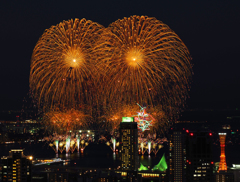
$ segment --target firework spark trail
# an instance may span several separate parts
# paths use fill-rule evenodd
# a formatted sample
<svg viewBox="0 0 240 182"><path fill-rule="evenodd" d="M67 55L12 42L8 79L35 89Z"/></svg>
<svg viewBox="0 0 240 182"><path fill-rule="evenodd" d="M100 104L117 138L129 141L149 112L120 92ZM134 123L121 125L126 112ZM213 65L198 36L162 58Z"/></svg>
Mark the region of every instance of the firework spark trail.
<svg viewBox="0 0 240 182"><path fill-rule="evenodd" d="M116 130L118 129L123 117L133 117L135 118L135 122L139 122L137 115L139 113L140 109L138 105L137 104L131 105L124 105L124 104L117 108L112 108L107 111L105 116L103 116L102 120L106 120L105 124L105 128L111 131L112 130ZM166 115L160 106L151 106L146 109L149 116L151 120L151 126L149 126L150 130L150 131L147 132L153 133L157 131L164 133L168 128L169 126L168 119Z"/></svg>
<svg viewBox="0 0 240 182"><path fill-rule="evenodd" d="M41 105L42 105L46 108L61 107L77 108L79 104L88 103L93 99L94 85L98 77L98 73L95 69L96 59L92 53L95 41L97 40L103 30L104 27L97 23L84 19L78 19L72 20L62 22L46 30L37 43L32 54L30 76L30 88Z"/></svg>
<svg viewBox="0 0 240 182"><path fill-rule="evenodd" d="M99 59L98 68L102 68L105 67L106 76L106 80L102 90L105 95L106 103L109 103L113 107L118 107L118 104L132 104L137 102L141 104L144 103L148 105L157 105L159 104L166 108L165 110L169 115L175 115L170 112L178 112L178 108L183 107L186 98L192 73L192 66L190 62L190 55L187 48L177 34L170 29L167 25L156 19L143 16L131 16L131 17L118 20L109 25L109 26L98 41L98 48L95 53Z"/></svg>
<svg viewBox="0 0 240 182"><path fill-rule="evenodd" d="M78 110L72 109L64 111L65 112L58 110L60 109L56 109L53 111L47 112L44 116L43 120L47 128L56 132L59 134L64 134L70 131L87 128L86 127L91 123L89 121L91 120L89 115L84 114L83 112Z"/></svg>

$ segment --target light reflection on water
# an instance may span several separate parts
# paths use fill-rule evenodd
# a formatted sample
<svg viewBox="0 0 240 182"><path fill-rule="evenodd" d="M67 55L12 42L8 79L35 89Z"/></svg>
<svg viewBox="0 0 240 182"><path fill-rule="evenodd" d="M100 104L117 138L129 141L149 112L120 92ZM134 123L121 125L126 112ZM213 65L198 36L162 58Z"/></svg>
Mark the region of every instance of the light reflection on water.
<svg viewBox="0 0 240 182"><path fill-rule="evenodd" d="M120 161L118 160L119 156L119 154L115 153L113 153L111 149L107 146L105 144L95 145L90 146L92 147L87 147L84 152L84 153L79 152L69 153L60 153L56 154L52 148L48 146L49 145L44 142L41 142L37 143L20 143L22 144L17 143L5 145L1 145L0 150L0 156L8 156L11 149L20 149L20 148L24 149L24 155L30 155L34 156L34 158L63 158L61 159L70 161L67 164L71 166L86 167L107 168L111 167L116 167L120 165ZM162 156L159 151L159 155L155 156L156 155L140 155L139 158L139 162L143 164L145 166L149 166L151 167L157 164L160 160Z"/></svg>

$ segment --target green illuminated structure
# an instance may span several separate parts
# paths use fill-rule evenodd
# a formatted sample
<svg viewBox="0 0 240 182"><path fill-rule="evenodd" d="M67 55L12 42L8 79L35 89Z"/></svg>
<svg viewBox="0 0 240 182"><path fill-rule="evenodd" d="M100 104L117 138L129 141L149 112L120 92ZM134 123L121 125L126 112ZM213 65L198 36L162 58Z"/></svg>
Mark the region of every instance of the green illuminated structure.
<svg viewBox="0 0 240 182"><path fill-rule="evenodd" d="M159 171L164 171L168 168L165 157L165 154L164 154L158 164L153 167L152 170L154 171L158 170Z"/></svg>
<svg viewBox="0 0 240 182"><path fill-rule="evenodd" d="M154 166L151 170L154 171L166 171L167 167L168 168L165 157L165 154L164 154L158 164ZM148 170L148 168L142 164L140 162L140 169L139 167L138 171L143 171Z"/></svg>
<svg viewBox="0 0 240 182"><path fill-rule="evenodd" d="M140 168L137 170L142 171L148 170L148 168L141 163L140 164Z"/></svg>

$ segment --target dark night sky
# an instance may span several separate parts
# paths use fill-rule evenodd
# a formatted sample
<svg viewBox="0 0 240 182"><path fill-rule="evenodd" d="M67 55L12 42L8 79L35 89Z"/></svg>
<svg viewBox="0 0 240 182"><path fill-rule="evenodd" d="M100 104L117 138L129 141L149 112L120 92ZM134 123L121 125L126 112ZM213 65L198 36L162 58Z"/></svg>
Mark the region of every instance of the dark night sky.
<svg viewBox="0 0 240 182"><path fill-rule="evenodd" d="M187 102L190 108L195 108L206 103L213 107L219 106L219 102L224 107L240 107L240 60L239 56L240 52L240 1L236 0L200 0L182 1L176 0L164 1L138 0L140 1L126 0L71 1L35 0L1 0L0 5L0 48L1 58L0 71L0 110L13 109L21 109L23 98L27 95L29 88L29 76L31 55L35 45L44 30L65 20L77 18L85 18L99 23L107 27L111 22L133 15L145 15L156 18L166 24L177 33L189 49L192 57L194 75L191 87L190 96Z"/></svg>

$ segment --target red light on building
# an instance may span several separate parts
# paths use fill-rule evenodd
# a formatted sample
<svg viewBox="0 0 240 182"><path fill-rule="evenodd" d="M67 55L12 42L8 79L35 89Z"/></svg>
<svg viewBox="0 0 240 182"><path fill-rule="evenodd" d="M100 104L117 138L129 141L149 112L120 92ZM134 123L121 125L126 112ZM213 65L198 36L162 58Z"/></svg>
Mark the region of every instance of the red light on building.
<svg viewBox="0 0 240 182"><path fill-rule="evenodd" d="M186 130L186 133L189 133L189 130Z"/></svg>
<svg viewBox="0 0 240 182"><path fill-rule="evenodd" d="M191 162L188 163L191 164Z"/></svg>
<svg viewBox="0 0 240 182"><path fill-rule="evenodd" d="M211 163L212 164L214 164L213 160Z"/></svg>
<svg viewBox="0 0 240 182"><path fill-rule="evenodd" d="M193 133L190 133L191 136L193 136Z"/></svg>
<svg viewBox="0 0 240 182"><path fill-rule="evenodd" d="M209 133L209 136L212 136L212 133Z"/></svg>

